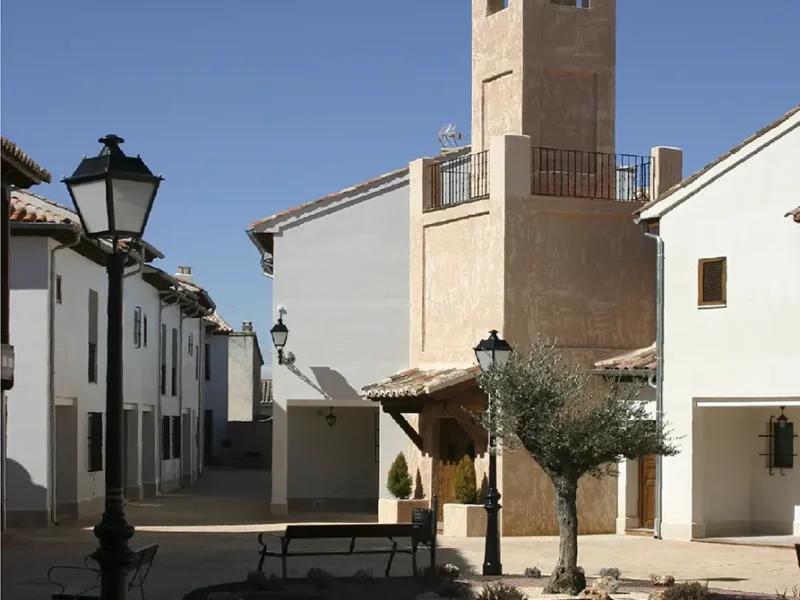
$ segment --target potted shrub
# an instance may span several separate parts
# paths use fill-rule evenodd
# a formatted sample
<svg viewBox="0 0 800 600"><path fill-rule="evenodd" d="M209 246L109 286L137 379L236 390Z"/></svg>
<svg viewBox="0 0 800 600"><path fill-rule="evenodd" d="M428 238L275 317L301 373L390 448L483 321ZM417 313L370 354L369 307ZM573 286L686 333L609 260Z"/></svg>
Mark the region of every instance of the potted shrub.
<svg viewBox="0 0 800 600"><path fill-rule="evenodd" d="M484 505L478 504L479 498L474 464L470 456L464 456L458 465L454 480L455 503L448 503L444 505L444 535L460 537L475 537L484 536L486 532L487 517Z"/></svg>
<svg viewBox="0 0 800 600"><path fill-rule="evenodd" d="M411 523L412 509L417 508L428 508L428 501L424 499L411 499L412 491L412 480L404 454L400 451L389 469L387 480L387 489L393 497L392 499L379 498L379 523Z"/></svg>

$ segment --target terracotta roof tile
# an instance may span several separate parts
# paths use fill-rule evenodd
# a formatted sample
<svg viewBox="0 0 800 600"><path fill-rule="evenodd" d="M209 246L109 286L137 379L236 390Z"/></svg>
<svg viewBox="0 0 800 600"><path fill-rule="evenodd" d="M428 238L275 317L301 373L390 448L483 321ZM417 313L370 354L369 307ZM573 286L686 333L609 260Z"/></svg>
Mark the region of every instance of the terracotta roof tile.
<svg viewBox="0 0 800 600"><path fill-rule="evenodd" d="M363 387L360 395L365 399L376 400L381 398L400 397L418 397L427 395L441 389L466 381L475 377L479 371L479 366L464 368L446 368L423 370L414 368L400 372L376 383Z"/></svg>
<svg viewBox="0 0 800 600"><path fill-rule="evenodd" d="M3 157L9 160L13 160L29 170L31 174L43 182L51 183L51 174L46 170L40 166L29 156L24 152L12 141L4 137L0 137L0 147Z"/></svg>
<svg viewBox="0 0 800 600"><path fill-rule="evenodd" d="M656 355L656 343L654 342L650 346L632 351L622 355L596 362L594 366L596 370L619 371L646 371L655 370L657 366Z"/></svg>
<svg viewBox="0 0 800 600"><path fill-rule="evenodd" d="M216 326L218 331L228 332L232 332L233 328L215 311L205 317L206 320Z"/></svg>
<svg viewBox="0 0 800 600"><path fill-rule="evenodd" d="M800 112L800 104L782 116L744 140L744 141L688 177L669 189L659 197L647 203L636 210L634 214L640 214L679 190L692 183L705 173L721 162L745 148L749 144L759 138L790 118L794 115Z"/></svg>
<svg viewBox="0 0 800 600"><path fill-rule="evenodd" d="M79 228L80 226L78 221L57 213L43 206L38 206L21 198L11 195L11 204L10 221L20 223L37 223L64 224Z"/></svg>
<svg viewBox="0 0 800 600"><path fill-rule="evenodd" d="M798 206L798 207L786 213L785 217L789 217L791 216L796 223L800 223L800 206Z"/></svg>

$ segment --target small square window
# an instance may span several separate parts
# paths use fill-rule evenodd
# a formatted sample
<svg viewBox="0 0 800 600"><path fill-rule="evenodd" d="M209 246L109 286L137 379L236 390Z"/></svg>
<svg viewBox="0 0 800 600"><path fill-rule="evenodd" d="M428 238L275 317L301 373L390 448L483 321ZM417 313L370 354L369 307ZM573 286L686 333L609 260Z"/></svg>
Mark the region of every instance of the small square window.
<svg viewBox="0 0 800 600"><path fill-rule="evenodd" d="M60 275L56 275L55 288L55 298L57 304L62 304L62 278Z"/></svg>
<svg viewBox="0 0 800 600"><path fill-rule="evenodd" d="M726 292L727 276L726 257L716 257L718 258L700 259L698 262L698 306L726 306Z"/></svg>

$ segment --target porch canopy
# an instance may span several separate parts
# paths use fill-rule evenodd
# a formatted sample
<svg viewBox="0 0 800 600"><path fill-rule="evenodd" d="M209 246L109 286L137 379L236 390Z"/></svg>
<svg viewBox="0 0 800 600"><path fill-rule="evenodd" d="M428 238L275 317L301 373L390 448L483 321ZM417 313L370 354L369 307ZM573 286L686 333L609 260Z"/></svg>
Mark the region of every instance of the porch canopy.
<svg viewBox="0 0 800 600"><path fill-rule="evenodd" d="M398 373L378 382L363 387L361 393L363 398L380 404L384 413L388 413L419 450L423 452L423 436L404 418L404 413L418 414L424 417L439 418L454 417L474 442L478 450L486 448L487 432L473 420L472 413L481 412L486 409L487 401L485 394L478 386L476 376L480 372L478 365L464 368L450 367L431 369L412 368ZM424 429L420 423L419 430Z"/></svg>

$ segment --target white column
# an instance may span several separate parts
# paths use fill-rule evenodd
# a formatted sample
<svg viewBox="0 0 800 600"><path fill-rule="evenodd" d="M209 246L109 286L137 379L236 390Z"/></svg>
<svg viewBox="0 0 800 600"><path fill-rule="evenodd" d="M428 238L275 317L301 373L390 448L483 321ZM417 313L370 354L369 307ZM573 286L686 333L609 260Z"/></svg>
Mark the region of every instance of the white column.
<svg viewBox="0 0 800 600"><path fill-rule="evenodd" d="M281 401L275 398L273 409L272 448L272 482L270 506L270 514L275 515L287 515L288 465L288 403L285 399Z"/></svg>

